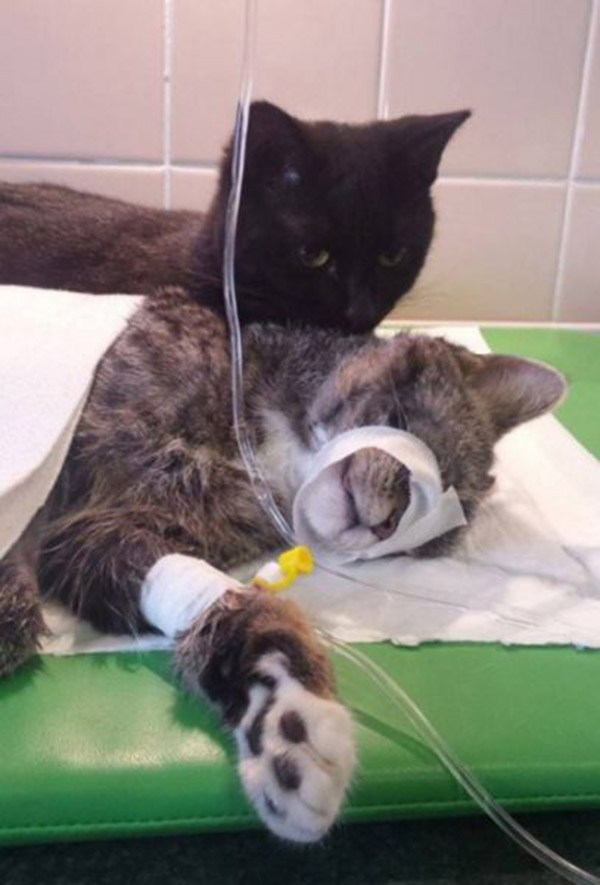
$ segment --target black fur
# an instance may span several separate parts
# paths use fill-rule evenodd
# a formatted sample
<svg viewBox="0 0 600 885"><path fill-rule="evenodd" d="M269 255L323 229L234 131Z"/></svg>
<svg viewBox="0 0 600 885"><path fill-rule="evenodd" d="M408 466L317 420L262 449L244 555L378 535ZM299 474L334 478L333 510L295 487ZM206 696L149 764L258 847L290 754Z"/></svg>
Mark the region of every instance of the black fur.
<svg viewBox="0 0 600 885"><path fill-rule="evenodd" d="M243 195L237 238L236 262L238 303L242 322L261 320L302 323L357 332L371 330L413 285L425 261L433 235L434 213L430 191L443 150L454 132L470 114L466 111L359 125L302 122L268 102L256 102L251 109ZM151 209L51 185L0 185L0 282L92 292L149 293L167 284L185 287L199 303L222 311L222 258L226 204L229 195L231 146L224 152L217 191L207 214ZM307 266L307 258L326 251L328 258L320 267Z"/></svg>

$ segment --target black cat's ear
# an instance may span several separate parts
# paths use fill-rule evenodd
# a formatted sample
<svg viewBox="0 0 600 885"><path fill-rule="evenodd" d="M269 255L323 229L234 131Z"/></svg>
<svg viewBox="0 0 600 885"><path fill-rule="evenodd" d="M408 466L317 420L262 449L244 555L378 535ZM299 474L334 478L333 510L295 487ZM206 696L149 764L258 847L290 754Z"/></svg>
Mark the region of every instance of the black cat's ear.
<svg viewBox="0 0 600 885"><path fill-rule="evenodd" d="M448 142L454 133L471 115L470 109L435 115L408 116L393 122L394 137L405 161L409 162L411 167L416 170L424 183L429 187L435 180L443 152Z"/></svg>
<svg viewBox="0 0 600 885"><path fill-rule="evenodd" d="M257 101L252 103L250 110L246 151L246 173L249 179L263 183L278 181L293 184L299 181L304 169L307 151L304 133L300 122L275 105L265 101Z"/></svg>
<svg viewBox="0 0 600 885"><path fill-rule="evenodd" d="M491 417L498 438L520 424L539 416L551 410L562 400L566 393L567 385L564 376L556 370L544 364L512 356L498 355L485 355L477 358L469 364L466 373L470 385L483 400ZM460 363L464 371L466 364Z"/></svg>

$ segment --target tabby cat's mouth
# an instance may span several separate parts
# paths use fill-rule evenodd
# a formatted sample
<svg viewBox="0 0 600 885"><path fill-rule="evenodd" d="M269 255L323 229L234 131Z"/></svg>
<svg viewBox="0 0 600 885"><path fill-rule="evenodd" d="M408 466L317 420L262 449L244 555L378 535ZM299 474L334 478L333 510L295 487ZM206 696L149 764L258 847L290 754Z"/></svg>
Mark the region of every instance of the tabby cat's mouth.
<svg viewBox="0 0 600 885"><path fill-rule="evenodd" d="M380 541L387 540L397 529L401 519L410 502L410 486L408 480L408 473L404 491L404 495L398 506L394 509L382 520L374 525L362 522L357 508L350 476L351 457L343 462L340 478L346 497L346 503L348 515L348 523L345 528L344 532L358 528L366 529L370 531L373 537L373 543Z"/></svg>

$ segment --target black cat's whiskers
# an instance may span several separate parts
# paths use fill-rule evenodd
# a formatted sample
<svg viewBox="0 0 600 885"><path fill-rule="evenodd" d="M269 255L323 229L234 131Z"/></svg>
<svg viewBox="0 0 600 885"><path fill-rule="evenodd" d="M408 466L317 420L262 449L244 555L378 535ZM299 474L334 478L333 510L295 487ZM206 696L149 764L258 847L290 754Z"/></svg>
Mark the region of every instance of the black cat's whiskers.
<svg viewBox="0 0 600 885"><path fill-rule="evenodd" d="M203 267L199 268L195 267L190 270L190 279L192 283L196 285L209 284L217 286L220 286L221 282L221 278L218 273L208 273Z"/></svg>
<svg viewBox="0 0 600 885"><path fill-rule="evenodd" d="M245 304L249 301L255 304L262 304L269 301L269 295L265 292L253 287L251 287L245 284L237 284L237 290L243 295Z"/></svg>

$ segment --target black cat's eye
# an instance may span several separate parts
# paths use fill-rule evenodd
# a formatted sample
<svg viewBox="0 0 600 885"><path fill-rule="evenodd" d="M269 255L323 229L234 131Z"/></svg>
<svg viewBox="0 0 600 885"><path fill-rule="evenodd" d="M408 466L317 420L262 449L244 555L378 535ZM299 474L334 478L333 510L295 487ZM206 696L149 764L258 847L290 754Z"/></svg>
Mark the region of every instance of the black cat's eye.
<svg viewBox="0 0 600 885"><path fill-rule="evenodd" d="M378 257L378 262L381 267L390 268L400 265L408 253L408 248L404 246L394 251L381 253Z"/></svg>
<svg viewBox="0 0 600 885"><path fill-rule="evenodd" d="M298 255L301 262L304 266L313 269L319 269L325 266L329 260L330 256L330 252L324 249L316 250L310 250L304 247L300 247L298 251Z"/></svg>

